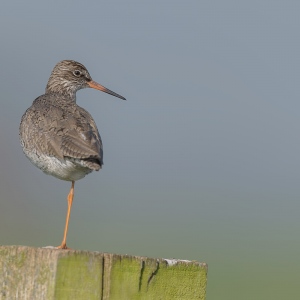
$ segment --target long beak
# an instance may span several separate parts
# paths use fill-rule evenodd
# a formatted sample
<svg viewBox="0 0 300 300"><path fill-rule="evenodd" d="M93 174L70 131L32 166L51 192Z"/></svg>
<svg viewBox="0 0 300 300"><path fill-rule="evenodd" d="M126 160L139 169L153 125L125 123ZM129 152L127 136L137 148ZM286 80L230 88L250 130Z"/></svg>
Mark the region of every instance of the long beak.
<svg viewBox="0 0 300 300"><path fill-rule="evenodd" d="M124 97L108 89L96 82L92 80L92 81L87 82L89 86L90 87L104 92L119 98L125 100L127 100Z"/></svg>

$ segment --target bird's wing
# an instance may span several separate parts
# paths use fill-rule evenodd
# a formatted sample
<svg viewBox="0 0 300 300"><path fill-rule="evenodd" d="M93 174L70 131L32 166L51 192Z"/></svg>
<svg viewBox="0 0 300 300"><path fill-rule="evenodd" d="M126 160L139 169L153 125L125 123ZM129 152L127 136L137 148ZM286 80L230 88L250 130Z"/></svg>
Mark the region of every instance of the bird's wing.
<svg viewBox="0 0 300 300"><path fill-rule="evenodd" d="M93 158L98 159L102 165L103 150L102 149L102 142L95 123L93 119L89 113L80 107L76 112L76 115L69 116L68 121L68 129L62 138L62 142L61 146L63 151L64 156L67 156L77 158Z"/></svg>
<svg viewBox="0 0 300 300"><path fill-rule="evenodd" d="M43 106L39 107L35 105L36 110L35 121L34 123L39 125L33 127L37 128L35 135L36 134L40 137L36 140L38 144L36 148L43 149L43 152L61 159L65 157L84 159L96 159L100 166L103 164L103 155L102 142L95 123L90 114L82 108L77 106L76 110L70 110L53 105ZM40 125L38 119L42 120ZM42 113L43 117L40 118Z"/></svg>

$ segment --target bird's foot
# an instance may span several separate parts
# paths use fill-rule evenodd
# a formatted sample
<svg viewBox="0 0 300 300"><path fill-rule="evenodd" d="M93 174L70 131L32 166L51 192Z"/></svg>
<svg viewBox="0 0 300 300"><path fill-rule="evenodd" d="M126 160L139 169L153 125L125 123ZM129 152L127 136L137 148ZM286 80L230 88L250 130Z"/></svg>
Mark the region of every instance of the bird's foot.
<svg viewBox="0 0 300 300"><path fill-rule="evenodd" d="M69 250L73 250L72 249L67 247L66 243L63 243L59 246L55 248L58 249Z"/></svg>

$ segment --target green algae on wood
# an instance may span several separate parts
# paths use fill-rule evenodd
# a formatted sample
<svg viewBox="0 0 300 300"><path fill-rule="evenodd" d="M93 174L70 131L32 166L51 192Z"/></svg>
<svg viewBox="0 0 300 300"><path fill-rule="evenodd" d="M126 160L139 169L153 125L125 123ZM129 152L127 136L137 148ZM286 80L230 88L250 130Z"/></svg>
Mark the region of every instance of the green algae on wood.
<svg viewBox="0 0 300 300"><path fill-rule="evenodd" d="M92 300L101 299L102 291L102 257L99 255L91 255L87 252L80 253L76 252L64 257L58 258L57 265L57 270L55 284L55 299L87 299Z"/></svg>
<svg viewBox="0 0 300 300"><path fill-rule="evenodd" d="M111 294L111 300L124 299L140 300L162 299L164 300L205 299L206 285L207 265L194 262L185 262L176 260L172 260L172 264L169 265L168 260L137 257L124 257L115 260L112 265L111 276L113 279L110 286Z"/></svg>
<svg viewBox="0 0 300 300"><path fill-rule="evenodd" d="M0 246L0 299L31 299L69 299L134 300L161 299L165 300L172 299L188 300L205 299L207 276L207 265L204 263L176 260L160 259L93 252L66 250L59 250L51 248L34 248L19 246Z"/></svg>

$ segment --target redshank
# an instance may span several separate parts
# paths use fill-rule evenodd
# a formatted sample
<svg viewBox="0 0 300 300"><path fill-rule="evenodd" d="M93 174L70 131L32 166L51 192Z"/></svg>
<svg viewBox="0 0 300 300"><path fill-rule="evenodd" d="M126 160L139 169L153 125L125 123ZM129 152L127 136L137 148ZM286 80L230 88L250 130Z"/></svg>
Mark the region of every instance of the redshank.
<svg viewBox="0 0 300 300"><path fill-rule="evenodd" d="M72 60L64 60L55 65L47 84L45 94L34 100L32 106L28 108L22 117L20 127L20 140L23 151L27 157L31 162L45 173L66 181L71 181L71 188L67 198L68 206L62 244L56 248L63 249L67 249L66 242L71 209L74 195L74 186L75 182L93 171L97 171L101 169L103 164L103 151L102 142L95 122L90 114L84 109L76 104L76 92L81 89L90 87L104 92L125 100L126 99L92 80L90 75L84 65Z"/></svg>

